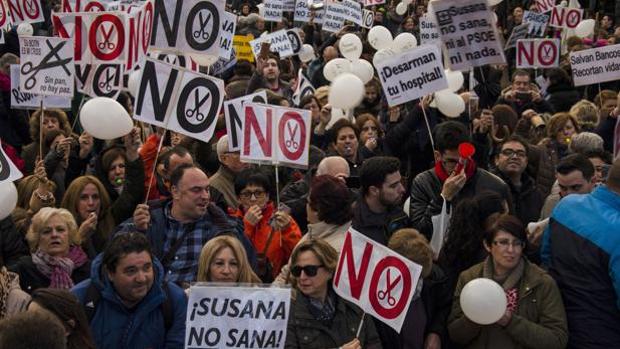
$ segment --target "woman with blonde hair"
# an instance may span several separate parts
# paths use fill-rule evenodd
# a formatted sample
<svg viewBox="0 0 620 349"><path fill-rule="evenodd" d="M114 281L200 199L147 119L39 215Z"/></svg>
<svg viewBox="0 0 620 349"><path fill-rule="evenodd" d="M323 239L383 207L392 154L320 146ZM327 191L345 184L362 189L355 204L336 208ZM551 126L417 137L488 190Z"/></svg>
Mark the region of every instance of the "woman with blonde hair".
<svg viewBox="0 0 620 349"><path fill-rule="evenodd" d="M202 282L215 282L248 283L255 284L261 282L260 278L255 274L250 265L245 249L241 243L236 237L228 235L221 235L208 241L203 247L199 259L197 281Z"/></svg>
<svg viewBox="0 0 620 349"><path fill-rule="evenodd" d="M587 100L583 99L573 105L570 109L569 114L576 118L580 128L583 131L593 131L598 126L599 120L599 108L593 103Z"/></svg>
<svg viewBox="0 0 620 349"><path fill-rule="evenodd" d="M19 275L21 288L26 292L30 293L39 288L47 287L65 289L70 289L77 283L89 277L90 271L90 264L87 256L80 246L82 239L78 231L77 225L71 213L65 209L61 209L45 207L40 210L32 219L26 238L30 247L31 255L22 257L9 269Z"/></svg>

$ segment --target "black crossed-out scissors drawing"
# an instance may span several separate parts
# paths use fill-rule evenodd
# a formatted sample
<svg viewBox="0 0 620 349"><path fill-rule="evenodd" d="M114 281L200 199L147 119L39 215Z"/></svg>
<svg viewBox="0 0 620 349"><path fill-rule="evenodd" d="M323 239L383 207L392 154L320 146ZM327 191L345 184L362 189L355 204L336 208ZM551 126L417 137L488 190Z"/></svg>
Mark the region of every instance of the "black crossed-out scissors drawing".
<svg viewBox="0 0 620 349"><path fill-rule="evenodd" d="M193 34L194 38L198 39L198 38L202 37L203 40L208 40L209 38L209 34L206 29L207 25L211 19L212 14L209 12L205 21L203 18L202 12L199 12L199 19L200 29L193 32Z"/></svg>
<svg viewBox="0 0 620 349"><path fill-rule="evenodd" d="M100 87L103 91L110 92L112 89L112 81L113 81L115 77L114 72L110 73L112 69L107 69L105 72L105 80L99 82L99 89Z"/></svg>
<svg viewBox="0 0 620 349"><path fill-rule="evenodd" d="M48 54L44 56L38 66L34 66L33 62L27 62L21 66L21 73L25 75L31 75L26 79L24 87L29 90L33 88L37 82L36 77L41 70L49 69L54 67L61 66L68 76L72 75L66 65L72 62L72 58L61 59L58 53L68 41L61 41L57 46L53 46L47 39L46 43L50 50ZM54 57L55 61L50 60Z"/></svg>
<svg viewBox="0 0 620 349"><path fill-rule="evenodd" d="M102 26L102 32L104 41L98 43L98 45L99 49L103 50L107 48L109 50L114 50L116 47L116 43L115 43L110 40L113 32L114 30L114 26L111 26L109 30L106 33L105 27Z"/></svg>
<svg viewBox="0 0 620 349"><path fill-rule="evenodd" d="M387 297L387 302L390 306L394 306L396 303L396 299L391 295L391 291L396 287L401 280L402 276L400 274L392 283L391 278L391 276L390 269L387 270L386 281L386 286L385 290L379 291L377 295L380 300L385 300Z"/></svg>
<svg viewBox="0 0 620 349"><path fill-rule="evenodd" d="M185 113L186 117L189 118L193 118L195 115L197 122L202 122L205 118L204 114L198 110L204 105L204 104L210 96L210 92L207 92L204 98L200 99L199 92L198 88L194 91L195 103L194 109L187 109Z"/></svg>

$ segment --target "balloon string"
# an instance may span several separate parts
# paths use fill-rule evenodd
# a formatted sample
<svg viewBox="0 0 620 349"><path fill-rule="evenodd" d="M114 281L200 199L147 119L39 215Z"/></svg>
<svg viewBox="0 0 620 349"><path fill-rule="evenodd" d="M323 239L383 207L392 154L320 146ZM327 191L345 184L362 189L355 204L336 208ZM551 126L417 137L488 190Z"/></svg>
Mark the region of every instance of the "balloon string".
<svg viewBox="0 0 620 349"><path fill-rule="evenodd" d="M152 186L153 180L156 176L155 172L157 167L157 162L166 134L168 130L164 127L164 131L161 137L156 154L154 160L149 183L145 199L144 204L147 204L150 193Z"/></svg>
<svg viewBox="0 0 620 349"><path fill-rule="evenodd" d="M78 107L78 111L77 114L74 119L70 133L72 134L77 124L81 111L83 105L87 97L85 96L87 95L82 95L82 98Z"/></svg>
<svg viewBox="0 0 620 349"><path fill-rule="evenodd" d="M435 150L435 146L433 137L429 122L425 109L423 105L420 105L420 106L422 110L425 122L429 135L430 140L433 150L434 152Z"/></svg>

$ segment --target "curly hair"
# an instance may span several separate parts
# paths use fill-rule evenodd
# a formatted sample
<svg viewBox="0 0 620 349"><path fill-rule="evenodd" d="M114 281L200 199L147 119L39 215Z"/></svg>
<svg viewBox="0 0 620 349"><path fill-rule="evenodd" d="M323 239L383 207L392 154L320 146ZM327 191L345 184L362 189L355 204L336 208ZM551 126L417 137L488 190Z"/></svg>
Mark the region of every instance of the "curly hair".
<svg viewBox="0 0 620 349"><path fill-rule="evenodd" d="M82 238L78 231L78 227L72 214L68 210L61 208L55 208L45 207L32 217L32 222L26 236L31 252L35 252L39 246L40 235L46 227L48 222L51 218L56 216L62 219L62 221L66 224L69 235L69 244L78 246L82 243Z"/></svg>
<svg viewBox="0 0 620 349"><path fill-rule="evenodd" d="M61 133L65 136L71 136L71 125L65 112L59 109L49 109L44 111L44 117L50 117L55 118L58 120ZM29 122L29 130L30 136L33 141L37 143L39 142L40 127L41 121L40 119L41 115L41 110L36 110L31 116Z"/></svg>

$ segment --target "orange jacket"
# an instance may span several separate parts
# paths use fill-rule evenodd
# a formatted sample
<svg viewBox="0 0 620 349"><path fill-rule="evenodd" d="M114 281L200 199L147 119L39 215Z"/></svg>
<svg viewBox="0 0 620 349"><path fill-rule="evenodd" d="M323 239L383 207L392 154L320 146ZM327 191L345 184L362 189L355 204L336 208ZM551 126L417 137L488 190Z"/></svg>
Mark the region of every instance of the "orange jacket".
<svg viewBox="0 0 620 349"><path fill-rule="evenodd" d="M301 238L301 232L299 226L291 216L290 225L281 231L274 231L268 248L266 253L267 257L273 266L273 273L274 279L278 275L283 265L287 263L292 251ZM274 229L268 224L275 211L273 203L270 201L262 211L263 217L254 227L244 218L246 212L240 208L235 211L229 211L231 216L241 218L244 224L244 232L255 248L257 253L262 253L265 249L269 234Z"/></svg>

